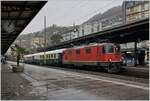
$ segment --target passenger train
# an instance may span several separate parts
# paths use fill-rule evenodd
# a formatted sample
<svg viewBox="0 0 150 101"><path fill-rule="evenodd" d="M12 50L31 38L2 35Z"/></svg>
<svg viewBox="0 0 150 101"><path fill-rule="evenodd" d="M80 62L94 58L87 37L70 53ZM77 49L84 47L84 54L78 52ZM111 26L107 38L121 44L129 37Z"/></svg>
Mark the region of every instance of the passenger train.
<svg viewBox="0 0 150 101"><path fill-rule="evenodd" d="M101 44L92 44L81 46L69 48L67 48L55 50L44 52L43 52L27 55L24 56L25 62L26 63L31 63L43 65L66 65L79 66L85 68L82 66L91 66L91 68L97 67L99 68L103 68L108 71L106 72L113 73L120 72L121 68L122 70L122 65L123 61L122 58L122 54L120 51L120 47L118 44L110 43L105 43Z"/></svg>

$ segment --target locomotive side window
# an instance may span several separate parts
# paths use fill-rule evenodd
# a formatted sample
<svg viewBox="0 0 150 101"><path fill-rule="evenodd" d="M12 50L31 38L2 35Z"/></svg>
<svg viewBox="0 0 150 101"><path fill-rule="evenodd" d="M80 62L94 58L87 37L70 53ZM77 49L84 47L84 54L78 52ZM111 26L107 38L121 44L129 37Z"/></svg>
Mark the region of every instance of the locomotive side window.
<svg viewBox="0 0 150 101"><path fill-rule="evenodd" d="M90 54L91 52L91 48L88 47L86 48L85 49L86 54Z"/></svg>
<svg viewBox="0 0 150 101"><path fill-rule="evenodd" d="M68 49L67 54L72 54L72 52L73 51L69 50Z"/></svg>
<svg viewBox="0 0 150 101"><path fill-rule="evenodd" d="M105 53L105 47L103 45L102 49L102 53Z"/></svg>
<svg viewBox="0 0 150 101"><path fill-rule="evenodd" d="M105 49L104 47L105 53L113 53L113 45L105 45Z"/></svg>
<svg viewBox="0 0 150 101"><path fill-rule="evenodd" d="M80 54L80 49L77 49L76 52L76 54Z"/></svg>

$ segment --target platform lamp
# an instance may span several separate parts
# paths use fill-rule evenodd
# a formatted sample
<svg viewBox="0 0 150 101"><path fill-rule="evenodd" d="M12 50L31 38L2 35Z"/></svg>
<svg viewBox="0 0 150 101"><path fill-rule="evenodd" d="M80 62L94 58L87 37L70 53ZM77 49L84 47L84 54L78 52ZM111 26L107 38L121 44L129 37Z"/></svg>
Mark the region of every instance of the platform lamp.
<svg viewBox="0 0 150 101"><path fill-rule="evenodd" d="M3 21L2 19L2 29L8 33L12 33L15 29L15 21L11 20L9 20Z"/></svg>

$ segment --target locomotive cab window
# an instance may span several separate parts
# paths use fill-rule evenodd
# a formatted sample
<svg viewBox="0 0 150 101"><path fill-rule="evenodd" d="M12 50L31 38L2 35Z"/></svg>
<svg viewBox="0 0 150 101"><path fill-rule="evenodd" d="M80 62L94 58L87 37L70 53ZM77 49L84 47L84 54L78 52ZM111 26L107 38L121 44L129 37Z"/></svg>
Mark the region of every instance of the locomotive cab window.
<svg viewBox="0 0 150 101"><path fill-rule="evenodd" d="M113 47L113 45L105 45L104 48L104 53L113 53L114 52Z"/></svg>

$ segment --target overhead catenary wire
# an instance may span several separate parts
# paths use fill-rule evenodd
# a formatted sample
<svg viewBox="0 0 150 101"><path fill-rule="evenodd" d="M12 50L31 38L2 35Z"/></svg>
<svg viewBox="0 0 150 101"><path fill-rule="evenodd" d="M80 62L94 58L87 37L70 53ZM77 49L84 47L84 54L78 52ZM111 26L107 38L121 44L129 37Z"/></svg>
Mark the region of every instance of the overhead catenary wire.
<svg viewBox="0 0 150 101"><path fill-rule="evenodd" d="M94 14L98 12L98 14L100 10L105 8L105 7L110 5L116 1L118 0L112 0L112 1L101 7L92 12L85 15L79 18L78 18L72 22L70 23L75 23L76 21L76 23L84 18L89 16L90 17L97 14Z"/></svg>
<svg viewBox="0 0 150 101"><path fill-rule="evenodd" d="M71 23L70 25L75 25L75 24L79 24L77 22L81 21L83 18L86 18L86 17L91 18L92 16L96 15L96 13L101 13L99 11L105 8L105 7L110 6L111 4L118 0L111 0L111 1L103 6L102 6L99 8L93 11L93 12L91 12L79 18L78 18L72 22ZM67 12L63 14L62 16L60 16L61 18L64 18L64 16L66 16L67 15L68 16L68 14L65 14L68 13L71 10L77 7L81 6L82 1L86 1L86 0L79 1L78 3L76 3L76 5L74 5L69 10L67 10ZM54 20L59 17L55 17L55 19L52 19ZM84 5L85 5L85 2ZM80 4L80 5L79 4ZM82 4L83 5L83 4ZM83 7L83 6L82 6ZM87 19L86 19L87 20ZM83 21L84 22L84 21ZM79 25L80 25L80 24Z"/></svg>
<svg viewBox="0 0 150 101"><path fill-rule="evenodd" d="M86 15L82 17L77 19L78 20L71 22L73 23L69 24L75 26L75 22L77 25L77 21L79 21L86 17L91 16L92 16L96 13L98 12L99 14L99 11L109 5L110 5L116 1L114 0L112 0L112 1L108 3L103 6L102 6L99 8L90 13L89 13ZM72 7L73 8L76 6Z"/></svg>

